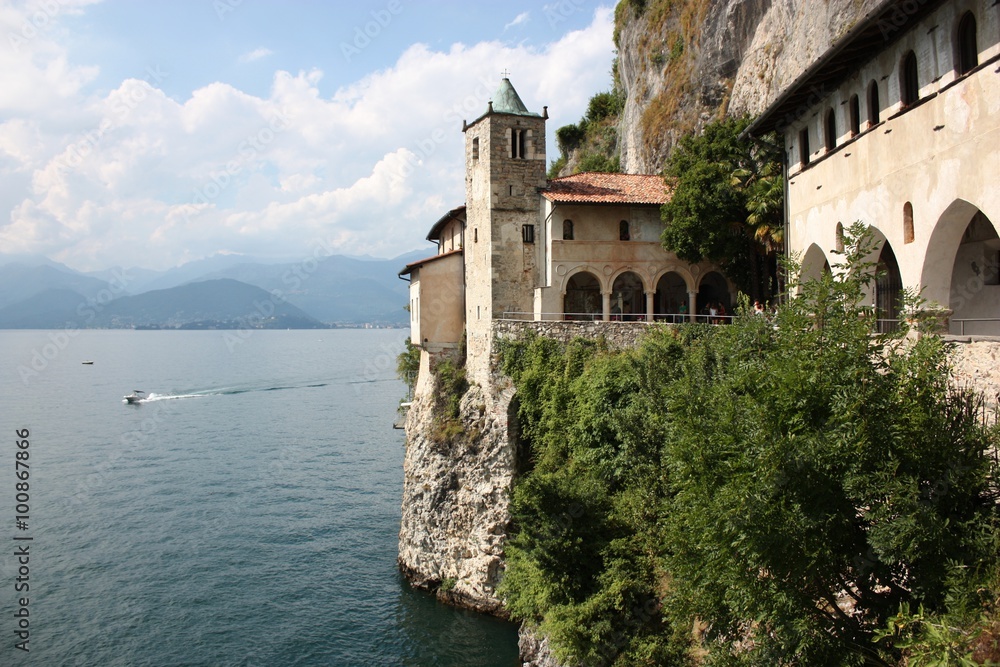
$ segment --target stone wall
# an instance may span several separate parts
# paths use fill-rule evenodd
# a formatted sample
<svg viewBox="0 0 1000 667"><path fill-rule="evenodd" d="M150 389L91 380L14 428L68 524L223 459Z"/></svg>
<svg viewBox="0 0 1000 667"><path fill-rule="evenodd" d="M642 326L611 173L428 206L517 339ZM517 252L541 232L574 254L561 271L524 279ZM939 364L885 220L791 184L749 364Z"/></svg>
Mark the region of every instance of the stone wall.
<svg viewBox="0 0 1000 667"><path fill-rule="evenodd" d="M644 335L649 332L651 327L668 325L642 322L564 321L533 321L501 320L493 323L494 336L498 338L521 338L532 332L542 337L550 338L566 343L577 337L593 339L603 338L612 349L623 349L636 347Z"/></svg>
<svg viewBox="0 0 1000 667"><path fill-rule="evenodd" d="M984 396L986 407L992 418L996 419L998 406L1000 402L1000 337L967 337L949 336L945 338L954 345L949 357L952 365L953 385L959 388L968 388L980 393Z"/></svg>

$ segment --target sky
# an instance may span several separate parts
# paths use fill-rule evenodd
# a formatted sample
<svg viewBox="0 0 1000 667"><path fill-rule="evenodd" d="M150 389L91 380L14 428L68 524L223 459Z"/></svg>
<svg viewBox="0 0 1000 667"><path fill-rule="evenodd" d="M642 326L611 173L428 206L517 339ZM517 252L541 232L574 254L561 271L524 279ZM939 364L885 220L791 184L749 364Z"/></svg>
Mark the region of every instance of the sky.
<svg viewBox="0 0 1000 667"><path fill-rule="evenodd" d="M463 122L481 116L505 71L530 111L548 106L548 161L556 158L555 129L580 119L591 96L611 87L613 4L586 0L463 2L452 0L294 0L0 0L0 255L38 254L85 272L120 266L161 270L220 253L284 262L333 254L388 258L429 246L425 234L439 217L464 201Z"/></svg>

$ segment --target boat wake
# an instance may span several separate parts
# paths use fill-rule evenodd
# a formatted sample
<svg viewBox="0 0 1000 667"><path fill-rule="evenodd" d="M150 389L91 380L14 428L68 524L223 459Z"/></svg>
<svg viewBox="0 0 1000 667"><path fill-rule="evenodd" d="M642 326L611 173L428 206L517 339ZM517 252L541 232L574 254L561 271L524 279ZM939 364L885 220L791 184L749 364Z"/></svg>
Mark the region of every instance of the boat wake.
<svg viewBox="0 0 1000 667"><path fill-rule="evenodd" d="M186 399L195 399L213 396L228 396L248 393L278 391L297 389L319 388L327 386L329 383L308 383L310 384L287 385L258 387L238 387L213 389L188 393L166 394L151 392L137 402L145 404L162 401Z"/></svg>

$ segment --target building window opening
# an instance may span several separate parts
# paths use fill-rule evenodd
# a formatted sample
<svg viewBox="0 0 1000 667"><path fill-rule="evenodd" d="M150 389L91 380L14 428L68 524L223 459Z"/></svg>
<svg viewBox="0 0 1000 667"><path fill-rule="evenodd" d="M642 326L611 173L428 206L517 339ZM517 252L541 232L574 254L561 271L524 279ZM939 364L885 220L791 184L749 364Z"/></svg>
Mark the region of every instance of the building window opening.
<svg viewBox="0 0 1000 667"><path fill-rule="evenodd" d="M966 12L960 20L958 32L958 48L959 74L963 75L969 72L973 69L978 66L978 51L976 35L976 23L974 15L970 12Z"/></svg>
<svg viewBox="0 0 1000 667"><path fill-rule="evenodd" d="M628 221L622 220L619 224L619 239L622 241L626 241L630 240L630 226Z"/></svg>
<svg viewBox="0 0 1000 667"><path fill-rule="evenodd" d="M563 223L563 240L574 240L574 225L572 220L566 219Z"/></svg>
<svg viewBox="0 0 1000 667"><path fill-rule="evenodd" d="M477 137L472 139L472 160L476 162L479 158L479 138Z"/></svg>
<svg viewBox="0 0 1000 667"><path fill-rule="evenodd" d="M849 112L850 130L852 138L860 133L860 103L857 95L853 95L850 99L849 104Z"/></svg>
<svg viewBox="0 0 1000 667"><path fill-rule="evenodd" d="M880 121L880 107L878 85L876 81L872 80L869 85L868 92L868 116L869 128L877 125Z"/></svg>
<svg viewBox="0 0 1000 667"><path fill-rule="evenodd" d="M903 209L903 233L904 243L908 244L913 242L915 237L914 233L913 212L913 208L911 202L905 202Z"/></svg>
<svg viewBox="0 0 1000 667"><path fill-rule="evenodd" d="M833 151L836 147L837 136L836 121L836 116L833 109L829 109L826 115L825 130L826 149L828 152Z"/></svg>
<svg viewBox="0 0 1000 667"><path fill-rule="evenodd" d="M915 53L911 49L904 58L902 65L901 88L901 100L904 106L909 106L917 102L919 98L919 82L917 60Z"/></svg>
<svg viewBox="0 0 1000 667"><path fill-rule="evenodd" d="M522 239L525 244L530 244L534 243L534 225L529 225L527 224L522 226Z"/></svg>
<svg viewBox="0 0 1000 667"><path fill-rule="evenodd" d="M803 167L809 164L810 160L809 135L808 127L801 129L799 136L799 158L800 162Z"/></svg>
<svg viewBox="0 0 1000 667"><path fill-rule="evenodd" d="M845 252L844 239L844 230L842 222L838 222L836 226L835 237L835 246L836 252L841 253Z"/></svg>
<svg viewBox="0 0 1000 667"><path fill-rule="evenodd" d="M525 158L525 131L511 128L511 158Z"/></svg>

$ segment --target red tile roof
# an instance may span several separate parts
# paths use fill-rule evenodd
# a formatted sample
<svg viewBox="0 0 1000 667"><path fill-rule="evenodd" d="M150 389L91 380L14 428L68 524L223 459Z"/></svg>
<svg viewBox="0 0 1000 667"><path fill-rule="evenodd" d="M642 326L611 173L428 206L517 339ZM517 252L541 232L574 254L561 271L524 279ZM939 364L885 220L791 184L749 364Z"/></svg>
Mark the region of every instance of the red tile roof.
<svg viewBox="0 0 1000 667"><path fill-rule="evenodd" d="M662 177L658 175L648 175L592 172L585 172L549 181L548 189L542 191L542 195L548 200L559 203L655 204L662 205L669 201L670 195Z"/></svg>

